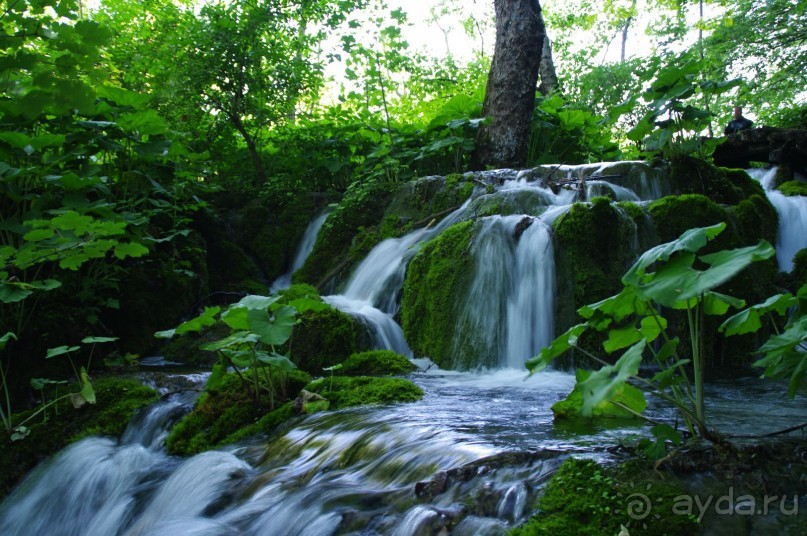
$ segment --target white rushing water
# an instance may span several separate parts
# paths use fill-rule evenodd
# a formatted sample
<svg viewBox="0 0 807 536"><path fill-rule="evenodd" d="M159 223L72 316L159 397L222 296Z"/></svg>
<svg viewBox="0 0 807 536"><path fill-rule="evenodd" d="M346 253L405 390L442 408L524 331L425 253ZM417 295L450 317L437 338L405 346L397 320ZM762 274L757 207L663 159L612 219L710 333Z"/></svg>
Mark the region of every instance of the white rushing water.
<svg viewBox="0 0 807 536"><path fill-rule="evenodd" d="M310 254L313 250L318 234L325 222L330 212L326 211L312 220L307 226L302 239L297 249L292 263L288 271L276 279L270 286L270 291L275 292L286 289L291 285L291 278L294 273L302 267Z"/></svg>
<svg viewBox="0 0 807 536"><path fill-rule="evenodd" d="M191 392L169 396L135 416L120 442L105 438L87 438L69 447L36 469L0 506L0 535L153 536L283 536L471 534L502 534L531 515L530 506L563 457L571 453L608 457L602 447L638 434L648 435L647 426L605 423L553 423L551 405L573 389L573 374L549 370L526 378L522 361L553 335L554 264L549 227L570 206L575 192L554 194L534 183L510 180L500 187L504 196L525 194L534 210L527 214L479 218L473 253L477 266L467 295L469 336L491 345L491 363L502 368L482 374L432 369L410 376L426 393L419 402L384 406L366 406L299 417L269 437L255 437L236 445L184 459L166 455L163 444L169 427L192 405ZM378 345L407 354L406 342L392 315L407 262L420 244L457 221L474 216L469 205L430 228L379 245L356 271L343 295L329 296L325 300L360 317L375 330ZM724 409L719 425L738 433L765 433L802 420L807 401L802 395L771 407L748 407L743 400L774 400L783 388L773 383L732 384L710 387L710 404ZM669 419L669 409L651 408L648 417Z"/></svg>
<svg viewBox="0 0 807 536"><path fill-rule="evenodd" d="M750 176L760 181L771 203L776 209L779 216L779 227L776 246L776 253L779 269L784 272L791 272L793 268L793 258L800 250L807 247L807 196L786 196L774 188L774 182L777 171L776 166L767 170L761 169L751 169L747 170Z"/></svg>
<svg viewBox="0 0 807 536"><path fill-rule="evenodd" d="M398 238L386 239L376 245L354 271L349 280L343 294L323 297L324 301L357 318L367 326L377 348L390 349L407 356L411 357L411 352L405 340L402 330L392 316L397 312L399 295L404 281L406 264L417 252L417 245L438 235L448 227L468 216L471 199L468 199L465 203L434 226L418 229Z"/></svg>

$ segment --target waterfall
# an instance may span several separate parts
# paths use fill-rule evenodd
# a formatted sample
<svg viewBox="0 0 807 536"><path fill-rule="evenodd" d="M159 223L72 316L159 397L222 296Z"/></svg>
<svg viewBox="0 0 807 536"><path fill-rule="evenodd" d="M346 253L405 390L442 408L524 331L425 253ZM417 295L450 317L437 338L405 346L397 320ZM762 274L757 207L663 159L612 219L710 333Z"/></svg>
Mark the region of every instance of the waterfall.
<svg viewBox="0 0 807 536"><path fill-rule="evenodd" d="M402 329L393 318L398 309L398 297L404 282L406 264L417 252L417 245L439 234L453 224L468 216L472 198L468 198L462 206L448 215L435 226L416 230L398 238L386 239L376 245L353 272L342 295L324 296L323 300L357 319L367 326L376 348L393 350L411 358L412 354L405 340Z"/></svg>
<svg viewBox="0 0 807 536"><path fill-rule="evenodd" d="M554 263L552 242L548 226L541 219L521 215L517 216L495 216L484 218L474 241L472 252L475 259L474 276L458 318L454 340L454 351L460 361L468 351L480 357L482 364L492 367L509 367L521 369L527 359L533 356L554 337ZM528 224L519 237L515 237L517 226Z"/></svg>
<svg viewBox="0 0 807 536"><path fill-rule="evenodd" d="M329 211L325 211L308 224L296 252L292 263L288 271L284 274L280 276L271 284L270 289L272 293L288 288L291 284L291 278L294 273L301 268L312 251L318 234L325 222L329 214Z"/></svg>
<svg viewBox="0 0 807 536"><path fill-rule="evenodd" d="M779 228L776 246L776 256L780 271L790 273L793 269L793 258L800 250L807 247L807 196L786 196L774 188L775 177L778 169L773 167L767 170L759 169L750 169L746 171L753 178L760 181L772 205L776 208L779 218Z"/></svg>

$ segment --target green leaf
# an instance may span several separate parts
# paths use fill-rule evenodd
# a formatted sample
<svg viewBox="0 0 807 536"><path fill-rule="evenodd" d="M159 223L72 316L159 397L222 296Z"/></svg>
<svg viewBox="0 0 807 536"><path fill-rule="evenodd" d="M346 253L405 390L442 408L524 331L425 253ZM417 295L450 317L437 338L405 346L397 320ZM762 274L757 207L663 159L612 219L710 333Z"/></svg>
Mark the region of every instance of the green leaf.
<svg viewBox="0 0 807 536"><path fill-rule="evenodd" d="M94 336L84 337L81 342L84 344L91 344L109 342L113 342L119 339L118 337L110 337Z"/></svg>
<svg viewBox="0 0 807 536"><path fill-rule="evenodd" d="M666 329L668 324L665 318L659 315L652 316L647 316L643 317L640 323L640 330L644 338L648 343L652 342Z"/></svg>
<svg viewBox="0 0 807 536"><path fill-rule="evenodd" d="M323 371L331 371L339 370L343 368L343 366L341 363L329 367L325 367L324 366Z"/></svg>
<svg viewBox="0 0 807 536"><path fill-rule="evenodd" d="M264 352L257 352L256 356L259 361L265 364L276 367L286 372L290 371L297 368L292 361L285 356L274 352L271 355Z"/></svg>
<svg viewBox="0 0 807 536"><path fill-rule="evenodd" d="M17 336L12 332L7 332L1 337L0 338L0 350L3 350L11 339L17 340Z"/></svg>
<svg viewBox="0 0 807 536"><path fill-rule="evenodd" d="M80 368L80 373L81 383L82 387L80 393L81 396L87 403L94 404L96 403L96 397L94 389L91 380L84 367Z"/></svg>
<svg viewBox="0 0 807 536"><path fill-rule="evenodd" d="M252 366L253 354L251 350L244 350L222 349L221 351L227 358L233 366L240 368L246 368Z"/></svg>
<svg viewBox="0 0 807 536"><path fill-rule="evenodd" d="M21 284L16 282L12 283L5 281L0 284L0 302L5 303L15 303L23 300L33 293L33 291L27 288L23 288Z"/></svg>
<svg viewBox="0 0 807 536"><path fill-rule="evenodd" d="M583 387L593 373L579 368L576 372L576 383L574 388L565 399L553 404L552 409L555 419L580 418L636 418L636 414L640 414L646 409L647 403L642 391L633 386L626 384L616 390L611 400L604 400L592 408L589 414L583 414Z"/></svg>
<svg viewBox="0 0 807 536"><path fill-rule="evenodd" d="M60 281L52 279L45 279L47 280L35 281L30 282L30 287L40 290L47 291L55 289L60 287L63 285Z"/></svg>
<svg viewBox="0 0 807 536"><path fill-rule="evenodd" d="M611 398L627 381L632 376L637 375L642 359L642 354L646 345L645 341L641 340L625 352L613 366L608 365L593 373L581 386L583 397L583 406L582 411L583 415L590 415L593 408L602 402Z"/></svg>
<svg viewBox="0 0 807 536"><path fill-rule="evenodd" d="M198 316L179 325L176 329L176 334L181 334L189 332L197 332L216 323L215 316L220 313L221 308L217 306L212 307L205 307L204 311Z"/></svg>
<svg viewBox="0 0 807 536"><path fill-rule="evenodd" d="M55 357L69 353L80 349L80 346L70 346L65 345L57 347L48 349L47 351L46 358L50 358Z"/></svg>
<svg viewBox="0 0 807 536"><path fill-rule="evenodd" d="M758 331L762 326L761 319L763 315L771 312L775 312L781 316L785 315L788 309L797 304L798 300L790 293L773 295L762 303L753 306L736 314L728 319L720 326L719 331L724 333L728 336L749 333Z"/></svg>
<svg viewBox="0 0 807 536"><path fill-rule="evenodd" d="M630 346L643 339L642 333L637 328L631 325L620 328L608 330L608 339L602 344L607 353L612 353L617 350Z"/></svg>
<svg viewBox="0 0 807 536"><path fill-rule="evenodd" d="M722 251L712 254L703 256L699 259L711 266L703 271L693 269L694 257L692 253L684 253L671 258L654 273L645 275L643 279L647 282L637 284L637 293L664 306L675 307L678 302L686 302L694 298L699 298L708 291L726 282L753 262L770 258L775 252L771 245L764 240L753 246L731 250ZM713 295L712 307L716 308L726 303Z"/></svg>
<svg viewBox="0 0 807 536"><path fill-rule="evenodd" d="M140 257L149 253L149 251L147 247L135 242L130 242L126 243L116 243L114 250L114 255L119 259L123 259L127 257Z"/></svg>
<svg viewBox="0 0 807 536"><path fill-rule="evenodd" d="M303 297L291 301L287 304L294 308L299 313L303 313L308 311L319 312L331 308L328 304L319 300Z"/></svg>
<svg viewBox="0 0 807 536"><path fill-rule="evenodd" d="M44 229L35 229L26 233L23 237L23 239L29 242L36 242L49 239L53 237L56 233L51 229L46 228Z"/></svg>
<svg viewBox="0 0 807 536"><path fill-rule="evenodd" d="M243 306L251 310L265 310L267 309L281 298L280 296L271 296L247 295L232 306L235 307Z"/></svg>
<svg viewBox="0 0 807 536"><path fill-rule="evenodd" d="M31 387L36 390L42 390L48 385L56 385L67 384L68 382L63 380L59 381L42 378L31 378L30 383Z"/></svg>
<svg viewBox="0 0 807 536"><path fill-rule="evenodd" d="M537 373L545 368L553 360L575 346L578 338L588 328L587 324L579 324L572 327L563 334L557 337L549 346L542 349L539 355L532 358L526 362L526 366L531 374Z"/></svg>
<svg viewBox="0 0 807 536"><path fill-rule="evenodd" d="M258 335L249 331L238 331L220 340L204 344L199 347L203 350L210 351L218 351L227 348L237 348L245 344L251 345L259 341Z"/></svg>
<svg viewBox="0 0 807 536"><path fill-rule="evenodd" d="M646 269L657 262L668 260L675 252L682 251L695 253L705 246L707 242L719 234L726 228L726 224L721 222L713 226L707 227L690 229L681 234L677 240L655 246L644 253L640 257L622 278L623 283L627 285L638 285L644 281Z"/></svg>
<svg viewBox="0 0 807 536"><path fill-rule="evenodd" d="M670 366L665 368L653 376L650 380L650 382L655 384L658 389L664 389L683 380L682 372L679 368L688 364L691 360L680 360Z"/></svg>
<svg viewBox="0 0 807 536"><path fill-rule="evenodd" d="M250 309L247 313L247 320L249 329L259 335L261 342L271 345L280 345L286 342L290 338L295 321L296 310L292 307L288 306L282 306L275 310L270 317L268 311L259 309Z"/></svg>

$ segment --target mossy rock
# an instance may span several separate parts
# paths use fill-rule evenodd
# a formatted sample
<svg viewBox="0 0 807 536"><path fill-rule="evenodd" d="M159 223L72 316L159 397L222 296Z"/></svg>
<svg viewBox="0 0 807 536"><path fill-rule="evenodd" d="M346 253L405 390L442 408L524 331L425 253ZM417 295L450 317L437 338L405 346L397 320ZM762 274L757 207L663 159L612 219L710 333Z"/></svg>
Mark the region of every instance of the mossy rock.
<svg viewBox="0 0 807 536"><path fill-rule="evenodd" d="M734 205L754 194L765 196L764 191L760 184L749 176L744 170L720 168L697 158L689 157L675 159L671 164L670 176L674 194L703 194L716 203L728 205Z"/></svg>
<svg viewBox="0 0 807 536"><path fill-rule="evenodd" d="M703 194L684 194L664 197L650 204L649 209L660 244L677 239L686 230L697 227L704 227L730 221L729 213L724 208ZM726 246L732 229L727 229L716 239L711 243L722 242Z"/></svg>
<svg viewBox="0 0 807 536"><path fill-rule="evenodd" d="M338 364L346 360L351 354L368 349L362 347L362 335L364 328L358 321L346 314L332 307L319 311L305 311L299 315L290 340L288 344L288 354L298 367L314 375L321 375L324 368Z"/></svg>
<svg viewBox="0 0 807 536"><path fill-rule="evenodd" d="M807 182L796 180L792 180L783 183L778 186L778 190L783 194L787 196L807 196Z"/></svg>
<svg viewBox="0 0 807 536"><path fill-rule="evenodd" d="M628 526L631 534L659 534L688 536L700 532L700 526L688 516L677 515L670 509L674 498L686 492L680 485L645 474L638 473L628 466L616 467L607 467L586 459L568 458L560 467L548 483L537 504L538 513L525 524L510 531L510 536L576 536L582 534L597 536L612 536L619 534L622 526ZM652 514L645 517L640 526L629 514L629 504L636 499L638 493L645 494L651 502Z"/></svg>
<svg viewBox="0 0 807 536"><path fill-rule="evenodd" d="M314 196L304 191L297 192L272 192L237 212L233 219L234 236L236 243L252 256L268 280L273 280L287 271L293 261L296 250L309 223L322 211L326 204L326 199L322 196Z"/></svg>
<svg viewBox="0 0 807 536"><path fill-rule="evenodd" d="M630 215L606 198L594 198L590 204L575 203L568 212L555 221L553 239L555 252L557 292L556 303L558 330L562 331L576 321L576 310L581 306L599 301L616 293L621 289L621 277L637 256L637 227Z"/></svg>
<svg viewBox="0 0 807 536"><path fill-rule="evenodd" d="M39 463L71 443L91 435L120 437L138 409L157 401L159 397L156 391L132 379L109 377L101 377L93 382L96 398L96 404L75 409L66 398L25 424L31 432L24 440L12 442L8 434L0 434L0 476L0 497L5 496L17 482ZM20 423L36 410L13 415L13 423ZM47 422L42 421L46 414Z"/></svg>
<svg viewBox="0 0 807 536"><path fill-rule="evenodd" d="M404 375L412 372L418 368L404 356L389 350L372 350L353 354L346 360L342 363L342 367L337 373L351 376L379 376Z"/></svg>
<svg viewBox="0 0 807 536"><path fill-rule="evenodd" d="M449 368L453 365L455 323L460 298L468 287L473 273L473 259L470 251L474 225L469 221L453 225L438 236L425 244L408 265L403 292L401 310L402 328L415 355L427 356L443 368Z"/></svg>
<svg viewBox="0 0 807 536"><path fill-rule="evenodd" d="M739 234L739 241L741 245L752 245L763 239L772 244L776 244L779 222L778 213L767 197L755 194L740 202L729 210L732 216Z"/></svg>
<svg viewBox="0 0 807 536"><path fill-rule="evenodd" d="M204 393L198 399L193 410L179 421L172 429L166 441L166 448L169 453L177 455L192 455L230 443L261 432L269 433L277 426L293 415L287 402L295 397L302 387L310 381L310 376L300 370L290 371L286 378L285 396L275 400L275 407L269 410L264 406L255 403L250 390L251 386L245 385L241 377L233 373L211 375ZM274 371L274 384L278 385L277 371Z"/></svg>
<svg viewBox="0 0 807 536"><path fill-rule="evenodd" d="M310 285L302 283L292 284L289 288L280 291L278 293L281 297L280 303L286 304L299 299L309 299L321 302L321 297L317 289Z"/></svg>
<svg viewBox="0 0 807 536"><path fill-rule="evenodd" d="M349 191L323 224L313 249L302 268L293 275L293 282L305 282L319 287L343 268L347 268L350 263L356 260L350 253L354 240L362 227L366 228L378 225L382 220L392 197L403 185L396 183L374 183L374 184L358 186Z"/></svg>
<svg viewBox="0 0 807 536"><path fill-rule="evenodd" d="M400 402L413 402L421 399L424 393L421 388L412 382L403 378L375 377L360 376L356 377L336 376L332 377L319 379L305 387L307 391L318 394L327 399L331 410L355 406L373 404L388 404Z"/></svg>

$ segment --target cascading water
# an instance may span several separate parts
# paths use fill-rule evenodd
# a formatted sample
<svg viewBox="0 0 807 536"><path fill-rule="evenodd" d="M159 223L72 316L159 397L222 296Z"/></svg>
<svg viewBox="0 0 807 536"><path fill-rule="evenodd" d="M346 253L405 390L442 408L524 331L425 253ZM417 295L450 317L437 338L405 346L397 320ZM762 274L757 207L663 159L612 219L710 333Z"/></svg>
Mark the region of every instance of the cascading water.
<svg viewBox="0 0 807 536"><path fill-rule="evenodd" d="M397 311L398 295L402 286L407 262L417 252L416 245L437 235L450 226L468 216L471 198L459 208L447 216L435 226L416 230L402 237L387 239L376 245L354 271L343 294L323 297L324 301L357 318L367 325L374 338L376 347L394 350L406 356L411 356L411 351L406 343L402 330L392 317Z"/></svg>
<svg viewBox="0 0 807 536"><path fill-rule="evenodd" d="M526 378L520 363L543 337L551 337L551 309L545 309L554 284L551 242L548 227L570 204L575 193L563 191L559 197L533 183L512 181L501 186L500 195L544 200L529 215L481 217L474 249L480 268L495 264L501 273L479 269L475 275L502 292L494 314L480 318L479 325L504 322L495 344L507 358L498 365L512 367L483 375L446 371L415 374L411 378L426 392L422 401L408 404L356 408L301 417L269 438L255 437L222 451L212 451L186 459L168 456L163 449L164 436L174 419L191 404L190 394L170 396L135 417L119 443L105 438L89 438L72 445L34 471L0 506L0 534L5 536L50 535L128 536L143 535L272 535L393 534L408 536L427 534L501 534L530 515L529 506L565 454L578 452L607 457L599 446L645 431L642 426L574 430L552 423L551 404L566 395L575 383L571 374L549 370ZM390 295L400 291L401 270L418 242L428 239L455 222L473 216L473 203L431 229L387 243L352 279L344 296L329 297L332 302L352 300L390 319L396 306ZM740 433L772 431L801 420L807 403L803 396L769 411L756 405L752 414L745 399L774 400L782 387L772 384L745 386L739 392L735 383L710 391L711 404L726 408L718 425ZM492 300L483 283L476 290L481 301ZM749 411L738 427L730 412ZM649 418L669 417L660 410L650 409ZM766 413L765 430L760 430L759 413ZM387 339L387 348L402 343Z"/></svg>
<svg viewBox="0 0 807 536"><path fill-rule="evenodd" d="M270 291L275 292L288 288L291 284L291 278L294 273L301 268L312 251L318 234L325 222L329 214L329 211L325 211L310 222L307 226L288 272L277 278L270 286Z"/></svg>
<svg viewBox="0 0 807 536"><path fill-rule="evenodd" d="M784 272L791 272L793 268L793 258L800 250L807 247L807 196L786 196L774 188L774 183L777 167L766 170L760 169L752 169L746 170L750 176L760 181L771 203L776 208L779 218L779 228L776 247L776 253L779 269Z"/></svg>

